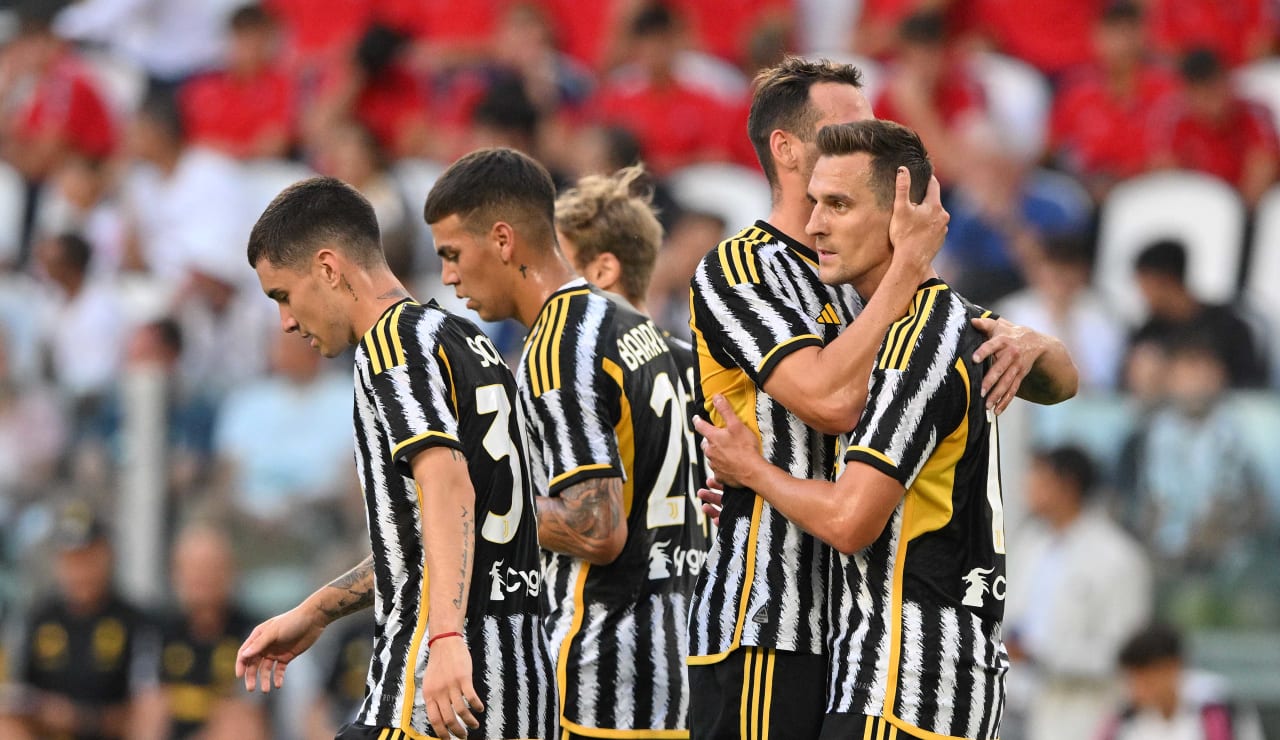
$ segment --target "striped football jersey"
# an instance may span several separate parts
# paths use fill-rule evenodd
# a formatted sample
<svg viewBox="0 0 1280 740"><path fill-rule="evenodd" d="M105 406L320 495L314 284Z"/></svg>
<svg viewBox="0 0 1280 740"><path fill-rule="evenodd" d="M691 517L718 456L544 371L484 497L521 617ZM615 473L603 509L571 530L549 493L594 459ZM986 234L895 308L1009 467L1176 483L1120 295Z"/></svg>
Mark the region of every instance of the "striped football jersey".
<svg viewBox="0 0 1280 740"><path fill-rule="evenodd" d="M844 463L866 463L903 484L906 493L882 534L872 545L849 557L833 553L830 596L831 620L828 712L877 715L911 735L987 740L998 736L1008 658L1001 641L1005 579L1005 550L996 422L980 395L984 368L971 357L984 338L970 323L971 318L987 315L935 278L920 286L907 315L891 327L879 352L866 407L855 430L848 437Z"/></svg>
<svg viewBox="0 0 1280 740"><path fill-rule="evenodd" d="M552 660L543 623L542 572L537 543L536 515L514 378L491 342L476 326L439 308L434 302L422 305L406 300L389 308L357 347L355 363L355 430L357 471L364 491L375 573L375 641L365 697L355 720L358 725L395 728L411 736L431 733L420 689L429 652L425 635L429 608L423 543L422 494L412 476L411 461L417 452L438 444L464 453L475 494L477 532L464 632L473 660L473 683L485 707L471 738L552 738L555 732L556 698Z"/></svg>
<svg viewBox="0 0 1280 740"><path fill-rule="evenodd" d="M760 437L764 457L796 477L824 479L831 476L836 460L837 439L811 429L762 389L777 364L795 349L829 343L861 310L861 301L850 286L827 286L818 279L816 253L761 221L720 244L701 261L691 282L691 325L697 357L699 407L715 421L720 421L709 400L717 393L723 394L746 424ZM725 493L720 525L694 594L690 627L692 664L717 662L739 646L765 647L818 655L825 653L828 548L783 517L772 506L748 490L729 488Z"/></svg>
<svg viewBox="0 0 1280 740"><path fill-rule="evenodd" d="M558 655L558 678L562 701L562 726L581 736L621 737L618 732L686 736L688 695L683 665L687 647L687 601L706 554L705 522L696 501L694 444L687 417L688 400L683 374L661 332L648 319L580 279L569 283L549 297L526 339L518 374L521 404L528 418L531 454L538 490L554 498L573 485L595 478L622 478L627 537L622 553L610 565L598 566L565 554L546 553L551 642Z"/></svg>

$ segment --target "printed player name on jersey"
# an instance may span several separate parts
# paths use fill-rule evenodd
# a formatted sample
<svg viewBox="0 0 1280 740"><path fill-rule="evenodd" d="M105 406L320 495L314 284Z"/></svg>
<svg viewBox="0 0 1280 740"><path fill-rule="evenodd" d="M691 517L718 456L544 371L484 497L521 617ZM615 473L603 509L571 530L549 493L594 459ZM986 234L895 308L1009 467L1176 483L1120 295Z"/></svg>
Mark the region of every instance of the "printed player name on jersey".
<svg viewBox="0 0 1280 740"><path fill-rule="evenodd" d="M669 347L663 337L651 322L646 321L630 330L618 338L617 342L619 353L629 371L633 371L642 365L663 354L669 353Z"/></svg>

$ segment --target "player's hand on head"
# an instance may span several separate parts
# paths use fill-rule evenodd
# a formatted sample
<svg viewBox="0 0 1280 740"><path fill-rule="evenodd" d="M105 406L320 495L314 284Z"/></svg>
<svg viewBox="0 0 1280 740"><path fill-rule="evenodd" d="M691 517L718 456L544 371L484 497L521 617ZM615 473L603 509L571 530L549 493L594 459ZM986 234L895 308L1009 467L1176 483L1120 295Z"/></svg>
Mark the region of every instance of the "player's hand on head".
<svg viewBox="0 0 1280 740"><path fill-rule="evenodd" d="M474 687L472 679L472 660L465 640L459 636L450 636L437 641L431 646L428 660L423 676L422 693L429 721L436 733L443 736L446 731L457 737L467 738L468 728L474 729L480 727L475 713L484 711L484 707Z"/></svg>
<svg viewBox="0 0 1280 740"><path fill-rule="evenodd" d="M889 228L890 241L893 246L895 261L905 260L908 268L916 272L922 281L930 274L932 261L941 249L945 240L950 216L941 204L939 184L936 177L931 176L923 200L918 204L912 203L910 196L912 175L906 167L899 167L897 174L894 205Z"/></svg>
<svg viewBox="0 0 1280 740"><path fill-rule="evenodd" d="M695 430L704 437L701 446L706 454L708 466L715 471L716 479L719 483L735 486L743 486L743 477L760 458L760 440L742 421L735 413L730 403L720 394L713 397L713 405L724 421L724 427L717 427L701 417L694 417Z"/></svg>
<svg viewBox="0 0 1280 740"><path fill-rule="evenodd" d="M972 320L973 326L990 338L975 351L973 360L981 363L992 357L992 365L984 372L981 390L987 406L998 414L1003 412L1014 399L1023 380L1046 349L1045 338L1033 331L1003 319L976 318Z"/></svg>
<svg viewBox="0 0 1280 740"><path fill-rule="evenodd" d="M260 686L267 694L273 689L282 687L288 664L313 644L325 628L309 616L307 610L301 606L266 621L256 627L239 649L236 660L236 677L244 679L246 691L254 691Z"/></svg>

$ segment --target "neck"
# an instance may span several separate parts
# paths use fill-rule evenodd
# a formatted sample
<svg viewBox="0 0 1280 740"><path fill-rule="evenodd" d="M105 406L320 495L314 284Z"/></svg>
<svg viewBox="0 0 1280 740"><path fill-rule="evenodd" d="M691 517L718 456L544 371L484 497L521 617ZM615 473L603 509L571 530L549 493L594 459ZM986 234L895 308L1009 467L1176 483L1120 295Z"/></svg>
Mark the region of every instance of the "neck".
<svg viewBox="0 0 1280 740"><path fill-rule="evenodd" d="M224 628L225 616L225 611L219 607L208 606L201 608L193 609L188 614L188 623L193 634L198 638L207 639L219 636Z"/></svg>
<svg viewBox="0 0 1280 740"><path fill-rule="evenodd" d="M810 248L814 247L814 240L805 231L812 212L812 205L808 200L804 183L796 185L784 181L780 188L773 191L774 199L768 222L792 239ZM793 173L789 173L786 177L800 179Z"/></svg>
<svg viewBox="0 0 1280 740"><path fill-rule="evenodd" d="M889 271L892 264L892 260L885 260L851 282L852 285L865 302L869 302ZM925 279L937 277L937 273L930 269Z"/></svg>
<svg viewBox="0 0 1280 740"><path fill-rule="evenodd" d="M558 249L551 249L540 259L528 254L517 257L516 267L520 272L514 279L515 313L514 318L527 328L535 322L548 298L562 286L576 277L576 273L565 260Z"/></svg>
<svg viewBox="0 0 1280 740"><path fill-rule="evenodd" d="M1056 532L1061 533L1070 527L1080 516L1082 509L1079 505L1065 506L1060 510L1054 512L1047 518L1052 529Z"/></svg>
<svg viewBox="0 0 1280 740"><path fill-rule="evenodd" d="M350 314L355 335L353 343L358 342L374 325L389 306L411 296L401 283L390 270L384 267L372 272L357 270L347 278L350 285Z"/></svg>

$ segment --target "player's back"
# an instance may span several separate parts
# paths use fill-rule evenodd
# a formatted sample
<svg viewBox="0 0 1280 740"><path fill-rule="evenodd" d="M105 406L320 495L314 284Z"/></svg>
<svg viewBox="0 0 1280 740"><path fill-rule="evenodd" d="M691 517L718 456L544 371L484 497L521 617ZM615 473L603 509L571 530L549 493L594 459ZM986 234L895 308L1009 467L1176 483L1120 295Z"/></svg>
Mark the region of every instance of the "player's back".
<svg viewBox="0 0 1280 740"><path fill-rule="evenodd" d="M429 608L422 545L422 493L412 477L411 458L429 446L446 446L463 452L475 495L475 546L465 628L477 690L487 707L478 738L548 736L553 730L555 698L551 662L542 621L541 574L532 486L514 379L495 347L476 326L435 306L405 301L390 308L364 338L356 354L356 431L358 472L364 486L375 565L377 635L367 697L358 719L363 725L426 728L420 685L428 653L425 635Z"/></svg>
<svg viewBox="0 0 1280 740"><path fill-rule="evenodd" d="M552 644L560 651L560 675L566 728L591 735L597 730L668 730L686 728L687 698L683 666L687 643L687 601L705 554L706 543L700 510L693 497L696 458L688 420L684 373L659 330L647 318L578 279L551 295L529 333L518 374L522 401L528 413L532 452L546 494L553 496L592 478L621 478L627 537L620 555L609 565L593 565L569 555L549 553L547 574Z"/></svg>

